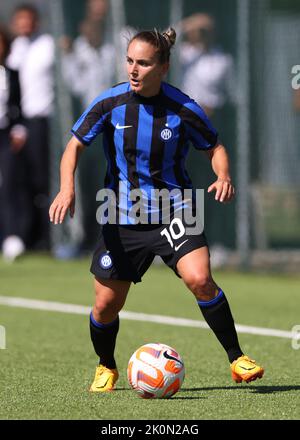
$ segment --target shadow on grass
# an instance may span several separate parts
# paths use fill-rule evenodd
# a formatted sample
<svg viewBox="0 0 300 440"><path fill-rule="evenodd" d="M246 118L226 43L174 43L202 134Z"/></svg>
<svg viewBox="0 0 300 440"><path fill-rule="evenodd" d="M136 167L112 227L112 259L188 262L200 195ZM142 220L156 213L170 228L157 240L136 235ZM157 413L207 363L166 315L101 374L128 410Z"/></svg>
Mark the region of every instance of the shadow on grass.
<svg viewBox="0 0 300 440"><path fill-rule="evenodd" d="M170 399L144 399L146 400L157 401L157 400L164 401L168 401L171 399L173 400L177 399L178 400L182 399L187 400L196 400L205 399L205 397L201 396L193 396L185 397L181 396L181 397L176 394L175 398L173 395ZM131 393L133 393L133 391L132 389L124 388L117 388L112 391L113 395L114 394L119 391L127 391ZM196 388L194 389L182 389L179 391L196 391L201 390Z"/></svg>
<svg viewBox="0 0 300 440"><path fill-rule="evenodd" d="M300 386L296 385L278 386L267 386L251 385L241 384L234 386L219 386L187 388L181 388L178 393L197 392L201 392L219 390L232 390L236 391L247 390L251 391L253 393L262 394L266 394L279 393L293 391L300 391ZM195 396L187 396L177 394L170 399L162 399L166 401L173 400L202 400L207 398L203 395ZM113 394L126 391L132 393L132 390L128 388L117 388L112 391Z"/></svg>
<svg viewBox="0 0 300 440"><path fill-rule="evenodd" d="M225 390L249 390L254 393L263 394L269 394L281 392L296 391L300 391L300 386L296 385L284 386L272 386L248 385L240 384L242 385L231 386L217 387L211 386L213 387L190 388L181 388L180 392L189 392L202 391Z"/></svg>

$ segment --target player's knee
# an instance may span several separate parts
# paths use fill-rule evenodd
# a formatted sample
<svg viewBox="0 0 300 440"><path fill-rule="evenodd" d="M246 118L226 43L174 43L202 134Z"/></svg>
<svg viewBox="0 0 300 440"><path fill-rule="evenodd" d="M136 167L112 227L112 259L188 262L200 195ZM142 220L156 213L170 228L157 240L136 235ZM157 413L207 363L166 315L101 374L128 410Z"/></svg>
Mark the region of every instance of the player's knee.
<svg viewBox="0 0 300 440"><path fill-rule="evenodd" d="M120 306L118 301L115 298L109 297L105 295L97 294L95 300L93 311L95 318L101 320L101 317L106 316L116 316L120 310Z"/></svg>
<svg viewBox="0 0 300 440"><path fill-rule="evenodd" d="M203 295L201 294L207 295L207 294L210 290L211 285L212 283L212 279L210 275L210 274L203 273L199 272L195 272L191 274L184 280L189 288L197 297Z"/></svg>

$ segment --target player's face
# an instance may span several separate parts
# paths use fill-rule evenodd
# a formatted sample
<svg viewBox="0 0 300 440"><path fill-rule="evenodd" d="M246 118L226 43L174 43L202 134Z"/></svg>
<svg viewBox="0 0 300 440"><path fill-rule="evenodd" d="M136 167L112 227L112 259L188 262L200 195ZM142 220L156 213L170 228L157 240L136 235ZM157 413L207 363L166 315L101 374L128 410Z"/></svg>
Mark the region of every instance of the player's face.
<svg viewBox="0 0 300 440"><path fill-rule="evenodd" d="M168 69L169 65L167 62L163 64L159 63L155 47L150 44L149 43L137 40L133 40L128 47L127 58L127 71L131 87L134 92L145 97L149 97L157 95L159 92L162 80Z"/></svg>

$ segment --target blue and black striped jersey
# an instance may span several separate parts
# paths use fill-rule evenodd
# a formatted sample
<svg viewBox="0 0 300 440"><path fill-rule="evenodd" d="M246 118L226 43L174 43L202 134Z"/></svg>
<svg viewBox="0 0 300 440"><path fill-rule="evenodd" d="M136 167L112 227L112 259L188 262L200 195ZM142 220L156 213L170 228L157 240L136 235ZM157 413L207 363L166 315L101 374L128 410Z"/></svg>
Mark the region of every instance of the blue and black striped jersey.
<svg viewBox="0 0 300 440"><path fill-rule="evenodd" d="M189 147L189 140L198 150L208 150L216 145L218 135L204 112L198 104L178 89L166 83L162 83L160 92L157 96L146 98L133 92L128 82L114 86L96 98L86 110L72 128L72 132L83 144L88 145L93 141L98 134L103 132L103 139L105 154L107 161L107 171L105 179L105 188L113 189L118 194L119 182L125 184L128 190L137 189L144 190L150 197L151 190L165 188L169 190L177 188L181 190L192 187L192 183L185 168L185 161Z"/></svg>

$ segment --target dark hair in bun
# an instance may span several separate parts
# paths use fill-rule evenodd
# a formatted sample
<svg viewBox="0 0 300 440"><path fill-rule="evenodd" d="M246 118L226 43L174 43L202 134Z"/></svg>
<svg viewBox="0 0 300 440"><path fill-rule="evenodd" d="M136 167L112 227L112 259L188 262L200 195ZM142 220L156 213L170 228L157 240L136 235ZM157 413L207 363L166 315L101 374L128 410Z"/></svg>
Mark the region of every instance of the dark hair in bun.
<svg viewBox="0 0 300 440"><path fill-rule="evenodd" d="M176 40L176 33L173 28L169 28L166 32L160 33L157 29L141 31L134 35L129 42L129 46L133 40L137 40L146 42L154 46L157 50L158 58L160 63L163 64L169 62L170 56L170 51Z"/></svg>

